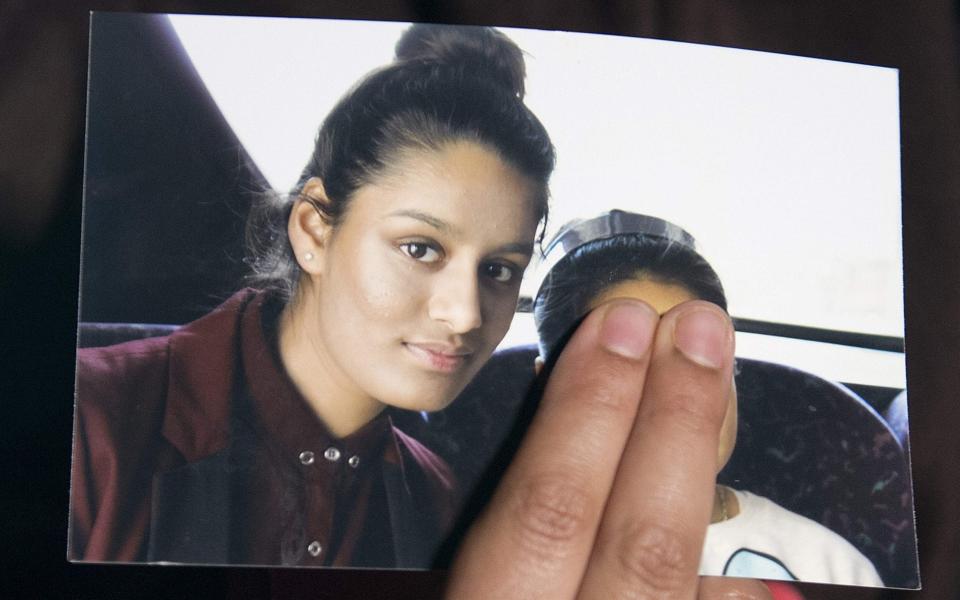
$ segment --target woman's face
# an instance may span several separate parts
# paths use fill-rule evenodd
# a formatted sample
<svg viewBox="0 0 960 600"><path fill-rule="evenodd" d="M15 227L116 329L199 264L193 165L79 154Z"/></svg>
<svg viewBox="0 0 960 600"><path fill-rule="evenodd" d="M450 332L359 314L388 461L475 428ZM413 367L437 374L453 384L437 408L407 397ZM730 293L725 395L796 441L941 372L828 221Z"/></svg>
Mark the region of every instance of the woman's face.
<svg viewBox="0 0 960 600"><path fill-rule="evenodd" d="M344 393L405 409L433 411L444 408L470 381L504 336L515 312L521 277L530 259L539 219L534 210L535 189L529 180L487 148L471 142L454 142L439 150L406 151L381 177L357 189L339 225L314 231L321 241L309 265L298 256L304 269L303 308L312 313L315 326L309 333L322 367ZM314 197L323 195L320 180L310 180L303 192Z"/></svg>
<svg viewBox="0 0 960 600"><path fill-rule="evenodd" d="M619 298L639 299L651 305L659 314L663 314L682 302L697 299L685 287L663 283L648 279L631 279L616 284L601 292L591 305L591 309L605 302ZM737 396L735 384L731 381L727 409L719 438L718 461L718 472L727 463L735 446L737 429Z"/></svg>

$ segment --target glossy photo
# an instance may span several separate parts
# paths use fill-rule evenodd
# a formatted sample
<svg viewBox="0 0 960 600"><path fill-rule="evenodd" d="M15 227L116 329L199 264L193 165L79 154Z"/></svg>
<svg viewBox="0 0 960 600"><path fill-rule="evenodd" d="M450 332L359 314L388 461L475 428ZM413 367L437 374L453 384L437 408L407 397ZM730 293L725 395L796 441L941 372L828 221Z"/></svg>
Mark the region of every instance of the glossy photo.
<svg viewBox="0 0 960 600"><path fill-rule="evenodd" d="M94 13L92 17L69 558L73 561L307 567L444 568L509 462L567 339L592 308L619 297L642 300L661 313L693 299L717 304L734 319L737 361L720 438L714 505L701 563L701 574L902 588L919 586L914 528L903 336L898 76L894 69L664 41L534 30L299 19Z"/></svg>

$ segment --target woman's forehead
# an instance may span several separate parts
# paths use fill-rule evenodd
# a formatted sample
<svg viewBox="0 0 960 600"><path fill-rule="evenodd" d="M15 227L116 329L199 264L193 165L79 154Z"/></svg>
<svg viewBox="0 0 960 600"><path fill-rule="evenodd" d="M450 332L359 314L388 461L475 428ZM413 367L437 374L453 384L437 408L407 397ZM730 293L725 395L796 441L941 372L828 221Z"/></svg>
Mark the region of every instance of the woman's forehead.
<svg viewBox="0 0 960 600"><path fill-rule="evenodd" d="M605 302L617 299L634 299L641 300L651 305L659 314L663 314L682 302L697 299L687 288L676 284L666 283L641 276L621 281L603 289L591 303L590 308L594 308Z"/></svg>
<svg viewBox="0 0 960 600"><path fill-rule="evenodd" d="M354 196L350 212L366 220L374 219L380 221L405 219L420 222L442 234L461 238L482 237L504 244L523 242L532 246L539 218L534 209L534 187L531 181L487 148L473 142L456 142L437 149L410 150L397 157L385 173L370 184L360 187Z"/></svg>

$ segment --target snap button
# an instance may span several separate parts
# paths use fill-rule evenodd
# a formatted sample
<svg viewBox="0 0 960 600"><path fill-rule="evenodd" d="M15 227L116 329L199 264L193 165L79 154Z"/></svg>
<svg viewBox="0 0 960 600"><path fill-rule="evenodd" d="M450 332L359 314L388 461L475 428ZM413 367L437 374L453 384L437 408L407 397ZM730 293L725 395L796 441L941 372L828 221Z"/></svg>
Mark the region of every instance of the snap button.
<svg viewBox="0 0 960 600"><path fill-rule="evenodd" d="M349 457L348 462L349 466L353 468L357 468L360 462L360 457L356 455Z"/></svg>
<svg viewBox="0 0 960 600"><path fill-rule="evenodd" d="M299 454L299 458L300 462L304 465L310 465L314 463L315 457L314 453L311 451L304 451Z"/></svg>
<svg viewBox="0 0 960 600"><path fill-rule="evenodd" d="M307 550L311 556L316 557L322 552L322 548L321 544L317 541L313 541L308 545Z"/></svg>
<svg viewBox="0 0 960 600"><path fill-rule="evenodd" d="M333 462L337 461L341 457L341 453L336 447L330 447L325 450L324 455L325 458L330 461Z"/></svg>

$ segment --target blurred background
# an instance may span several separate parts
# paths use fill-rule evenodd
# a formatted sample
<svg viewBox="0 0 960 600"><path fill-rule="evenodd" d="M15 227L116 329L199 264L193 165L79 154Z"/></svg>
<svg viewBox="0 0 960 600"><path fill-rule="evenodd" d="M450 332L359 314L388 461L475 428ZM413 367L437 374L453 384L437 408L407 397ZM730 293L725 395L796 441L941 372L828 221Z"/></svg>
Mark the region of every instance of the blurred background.
<svg viewBox="0 0 960 600"><path fill-rule="evenodd" d="M4 475L2 512L13 560L6 565L3 596L58 598L195 597L429 598L441 594L442 573L273 572L266 570L76 566L65 561L79 261L89 10L248 14L484 24L631 35L771 51L900 68L906 348L923 592L914 593L807 586L804 591L809 598L960 598L960 502L960 437L955 434L960 408L960 194L960 4L955 0L877 2L842 0L797 3L743 0L718 5L708 0L588 2L530 0L524 3L321 1L236 2L158 1L73 2L0 0L0 353Z"/></svg>

